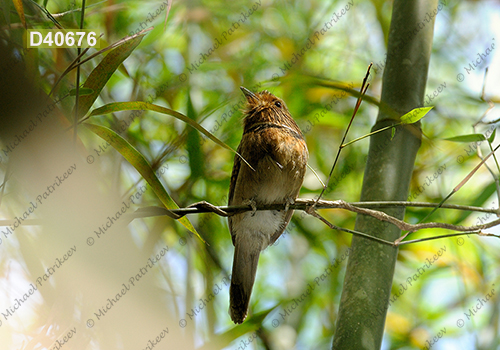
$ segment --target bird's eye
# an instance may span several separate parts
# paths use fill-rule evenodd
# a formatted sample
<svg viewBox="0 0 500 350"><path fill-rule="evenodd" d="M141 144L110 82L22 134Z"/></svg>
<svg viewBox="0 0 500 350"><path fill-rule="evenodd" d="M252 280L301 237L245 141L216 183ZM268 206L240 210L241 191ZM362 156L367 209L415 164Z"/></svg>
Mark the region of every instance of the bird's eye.
<svg viewBox="0 0 500 350"><path fill-rule="evenodd" d="M282 106L281 102L279 101L275 101L274 105L275 103L275 107L276 106L279 108L283 107Z"/></svg>

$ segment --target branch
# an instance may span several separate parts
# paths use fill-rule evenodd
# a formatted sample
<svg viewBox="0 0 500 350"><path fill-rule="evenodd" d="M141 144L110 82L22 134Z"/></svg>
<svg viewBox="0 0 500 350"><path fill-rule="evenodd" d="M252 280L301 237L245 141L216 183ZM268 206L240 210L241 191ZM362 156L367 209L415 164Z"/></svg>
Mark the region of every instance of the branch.
<svg viewBox="0 0 500 350"><path fill-rule="evenodd" d="M379 220L389 222L393 224L403 231L415 231L423 229L435 228L439 228L463 232L480 230L496 226L496 225L500 224L500 218L487 224L467 227L463 226L444 223L436 223L432 222L428 223L409 224L399 219L393 217L383 212L365 208L361 208L345 202L343 201L338 201L340 208L354 212L371 216Z"/></svg>
<svg viewBox="0 0 500 350"><path fill-rule="evenodd" d="M225 206L215 206L207 202L199 202L183 208L169 210L164 208L151 206L138 209L133 215L134 218L139 218L166 215L176 219L189 214L209 213L211 212L221 216L230 216L239 213L256 209L257 211L266 210L285 210L285 204L277 204L257 205L254 209L249 205ZM361 208L376 208L399 207L411 207L434 208L439 206L439 203L416 202L400 201L372 201L368 202L354 202L349 205ZM441 208L476 212L491 213L500 216L500 209L491 209L479 207L453 204L442 204ZM346 207L349 203L339 200L335 201L319 200L315 206L316 209L344 209L351 210ZM305 211L316 202L314 199L305 199L297 198L294 204L288 205L288 209L301 210Z"/></svg>
<svg viewBox="0 0 500 350"><path fill-rule="evenodd" d="M348 203L342 200L331 201L321 200L317 202L313 199L299 199L292 205L280 204L257 205L255 209L248 205L226 206L215 206L207 202L196 203L184 208L168 210L162 207L151 206L137 209L135 213L128 215L130 220L141 218L161 216L167 216L178 219L188 214L213 213L222 216L230 216L238 213L255 210L281 210L290 209L301 210L321 220L331 228L367 238L385 244L394 246L427 240L466 234L475 234L499 237L492 234L482 233L482 231L500 224L500 219L481 225L473 226L465 226L432 222L428 223L410 224L380 211L368 208L407 207L425 207L436 208L440 203L393 201L356 202ZM317 209L342 209L357 213L371 216L381 221L389 222L404 231L415 231L425 229L438 228L458 231L464 233L440 236L401 242L391 242L356 231L339 227L330 223L316 212ZM450 204L443 204L440 208L488 213L500 215L500 209L490 209L478 207ZM43 219L30 219L22 222L22 225L43 225ZM0 220L0 226L10 226L14 224L15 220Z"/></svg>
<svg viewBox="0 0 500 350"><path fill-rule="evenodd" d="M321 200L317 202L313 199L297 199L293 205L288 205L288 209L302 210L311 215L321 220L331 228L340 230L375 240L385 244L398 245L402 244L401 238L393 243L367 235L364 233L341 228L330 223L325 219L316 213L316 209L343 209L357 213L371 216L381 221L385 221L390 223L405 231L413 232L424 229L438 228L463 232L481 234L482 230L496 226L500 224L500 219L482 225L470 226L466 226L432 222L428 223L410 224L380 211L366 208L370 206L375 207L406 206L436 207L440 204L430 203L423 203L401 202L397 201L389 202L360 202L351 204L342 200L332 201ZM249 205L229 206L222 206L218 207L206 202L199 202L188 207L174 210L168 210L164 208L154 207L141 208L133 214L134 218L151 216L166 215L176 219L185 215L190 214L213 212L221 216L229 216L242 212L255 210ZM442 208L466 210L493 213L499 215L499 209L488 209L468 206L449 205L441 205ZM257 205L256 210L285 210L286 204L270 204L268 205Z"/></svg>
<svg viewBox="0 0 500 350"><path fill-rule="evenodd" d="M392 242L385 240L384 239L361 232L343 228L332 224L327 220L318 214L317 212L313 211L310 215L314 216L323 222L332 229L343 231L358 236L381 243L387 245L391 246L395 248L401 245L415 243L432 240L444 238L474 234L484 236L491 236L495 237L500 238L500 236L494 234L488 233L484 233L480 231L466 231L466 232L450 234L423 238L419 239L404 241L400 241L404 236Z"/></svg>

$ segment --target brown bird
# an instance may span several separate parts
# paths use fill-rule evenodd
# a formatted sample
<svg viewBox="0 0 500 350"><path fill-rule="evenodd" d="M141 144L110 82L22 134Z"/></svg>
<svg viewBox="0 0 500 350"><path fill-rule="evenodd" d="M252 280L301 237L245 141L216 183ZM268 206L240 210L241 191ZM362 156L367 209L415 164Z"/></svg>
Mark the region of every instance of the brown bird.
<svg viewBox="0 0 500 350"><path fill-rule="evenodd" d="M251 168L236 154L231 178L228 205L250 204L253 208L257 205L280 203L293 204L299 193L303 180L308 159L308 150L302 132L291 116L284 102L266 90L255 94L244 87L240 87L247 100L247 105L244 111L244 126L242 139L237 152L250 164ZM241 324L247 316L247 311L256 273L260 252L275 242L285 229L291 218L293 210L250 211L230 216L228 220L233 244L235 248L230 290L230 314L234 323Z"/></svg>

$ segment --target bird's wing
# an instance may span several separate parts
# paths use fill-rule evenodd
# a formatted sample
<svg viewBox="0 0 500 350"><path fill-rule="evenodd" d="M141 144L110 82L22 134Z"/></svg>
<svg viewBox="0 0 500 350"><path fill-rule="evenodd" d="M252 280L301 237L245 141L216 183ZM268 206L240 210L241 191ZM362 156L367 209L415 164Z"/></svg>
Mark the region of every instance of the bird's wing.
<svg viewBox="0 0 500 350"><path fill-rule="evenodd" d="M274 244L274 243L284 231L289 223L293 214L294 210L290 209L286 212L282 226L277 230L275 231L271 237L270 241L270 245ZM293 194L294 201L297 197L300 191L300 189L298 189L296 193Z"/></svg>
<svg viewBox="0 0 500 350"><path fill-rule="evenodd" d="M230 206L233 204L235 188L236 186L237 180L239 173L241 164L241 160L239 156L235 155L230 184L229 194L228 201L228 205ZM230 215L228 218L229 229L232 237L233 244L233 246L235 241L235 237L232 225L232 218ZM238 147L237 152L241 154L240 151L240 147Z"/></svg>

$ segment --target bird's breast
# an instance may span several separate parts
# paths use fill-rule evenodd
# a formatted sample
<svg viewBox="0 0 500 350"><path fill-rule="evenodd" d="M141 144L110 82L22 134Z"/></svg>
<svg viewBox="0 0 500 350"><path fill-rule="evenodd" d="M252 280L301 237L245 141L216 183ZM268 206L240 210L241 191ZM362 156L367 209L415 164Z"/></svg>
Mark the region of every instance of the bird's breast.
<svg viewBox="0 0 500 350"><path fill-rule="evenodd" d="M282 202L284 198L295 197L301 186L307 162L307 151L304 141L287 132L271 132L275 130L271 129L267 132L263 132L256 138L254 146L258 154L261 149L260 155L254 161L256 171L252 175L254 184L259 190L255 200L264 203Z"/></svg>

